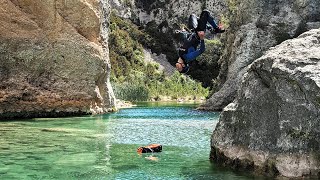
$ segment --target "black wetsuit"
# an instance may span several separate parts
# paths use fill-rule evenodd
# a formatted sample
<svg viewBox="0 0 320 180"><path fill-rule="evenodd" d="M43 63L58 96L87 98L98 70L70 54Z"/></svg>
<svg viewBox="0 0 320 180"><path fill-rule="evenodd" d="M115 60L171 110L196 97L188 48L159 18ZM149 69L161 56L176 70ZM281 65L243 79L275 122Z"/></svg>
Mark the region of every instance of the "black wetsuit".
<svg viewBox="0 0 320 180"><path fill-rule="evenodd" d="M200 40L200 39L197 33L199 31L206 31L208 28L219 29L218 25L216 23L213 18L207 10L203 10L201 14L199 19L195 14L190 15L189 20L188 28L192 30L191 34L185 31L183 36L185 37L184 43L183 44L179 49L179 56L184 62L186 66L185 67L182 72L187 72L189 69L189 63L194 60L205 51L205 45L204 40ZM208 22L210 25L212 26L208 26ZM200 45L200 48L197 47Z"/></svg>

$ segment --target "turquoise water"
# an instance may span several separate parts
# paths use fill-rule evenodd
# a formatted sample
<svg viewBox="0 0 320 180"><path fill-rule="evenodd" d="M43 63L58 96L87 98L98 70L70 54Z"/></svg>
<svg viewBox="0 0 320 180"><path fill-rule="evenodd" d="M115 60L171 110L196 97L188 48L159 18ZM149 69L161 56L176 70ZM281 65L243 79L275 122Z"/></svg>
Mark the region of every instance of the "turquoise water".
<svg viewBox="0 0 320 180"><path fill-rule="evenodd" d="M204 179L228 179L254 179L252 177L220 168L209 162L210 142L210 136L218 120L219 113L197 111L194 104L169 104L145 103L129 109L123 109L116 113L106 115L68 118L40 119L33 119L21 121L8 121L0 123L0 179L125 179ZM140 146L147 145L154 143L163 144L163 152L159 153L138 155L135 150Z"/></svg>

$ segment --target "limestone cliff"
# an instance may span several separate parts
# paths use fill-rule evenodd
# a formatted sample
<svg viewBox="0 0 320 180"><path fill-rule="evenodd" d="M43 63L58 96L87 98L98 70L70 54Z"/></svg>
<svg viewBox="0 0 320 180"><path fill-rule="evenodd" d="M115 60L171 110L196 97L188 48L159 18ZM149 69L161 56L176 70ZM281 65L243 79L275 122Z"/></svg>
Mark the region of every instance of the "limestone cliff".
<svg viewBox="0 0 320 180"><path fill-rule="evenodd" d="M248 1L232 0L189 1L183 0L174 1L160 0L155 1L135 0L125 1L113 0L111 2L112 7L117 10L119 15L123 17L130 18L138 24L145 25L152 21L159 25L159 31L166 33L172 33L169 28L177 28L179 24L184 23L189 14L194 13L198 14L205 8L211 11L214 16L218 19L224 19L228 25L227 33L222 36L225 47L224 52L219 61L221 69L213 69L210 71L220 71L216 80L218 92L214 93L213 96L199 109L210 110L221 110L235 98L236 92L239 88L239 83L248 66L256 59L260 57L267 50L285 40L293 38L310 29L320 27L320 1L316 0L296 0L292 1L266 0L252 0Z"/></svg>
<svg viewBox="0 0 320 180"><path fill-rule="evenodd" d="M29 0L0 0L0 114L1 118L60 116L108 112L114 105L114 97L109 81L110 64L109 63L107 42L108 38L108 20L109 8L107 2L95 0L43 0L39 1Z"/></svg>
<svg viewBox="0 0 320 180"><path fill-rule="evenodd" d="M160 0L149 2L151 1L137 0L125 1L111 0L112 7L117 10L119 15L130 18L138 24L145 26L152 21L159 25L159 31L166 33L172 33L170 29L178 28L178 24L185 23L189 14L194 13L198 14L205 8L211 11L214 16L218 20L223 19L228 26L227 33L222 36L225 47L224 52L219 61L221 66L220 70L216 69L211 69L211 71L220 71L217 80L217 89L220 89L199 109L210 110L220 110L235 99L236 92L239 88L239 82L248 67L253 61L261 56L265 51L287 39L293 38L310 29L320 27L320 21L319 17L320 11L320 2L317 0L303 1L299 0L291 1L281 1L253 0L247 1L233 0L193 1L187 1L183 0L175 1ZM169 54L168 58L173 58ZM196 77L196 74L190 74Z"/></svg>
<svg viewBox="0 0 320 180"><path fill-rule="evenodd" d="M221 66L220 73L217 79L218 85L220 90L213 95L201 108L207 110L220 110L235 99L236 92L239 88L239 83L248 66L256 59L260 57L269 48L274 46L285 40L293 38L310 29L320 27L320 1L316 0L295 0L291 1L273 0L251 0L247 1L233 0L228 0L228 17L230 21L230 26L227 31L226 35L227 39L225 43L225 48L224 53L220 59Z"/></svg>
<svg viewBox="0 0 320 180"><path fill-rule="evenodd" d="M306 32L295 39L288 40L266 52L262 57L253 62L242 80L237 97L234 102L228 105L221 114L220 120L212 136L212 148L211 157L214 161L237 168L243 168L249 170L253 170L271 175L277 175L291 177L314 176L320 178L320 161L319 157L320 151L320 59L320 28Z"/></svg>

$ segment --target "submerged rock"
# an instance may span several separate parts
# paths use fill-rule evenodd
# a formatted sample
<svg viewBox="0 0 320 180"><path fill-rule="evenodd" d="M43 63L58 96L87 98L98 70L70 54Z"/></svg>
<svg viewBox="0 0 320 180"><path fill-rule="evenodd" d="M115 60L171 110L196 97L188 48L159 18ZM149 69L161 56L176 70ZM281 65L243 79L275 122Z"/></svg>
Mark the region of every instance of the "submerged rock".
<svg viewBox="0 0 320 180"><path fill-rule="evenodd" d="M279 176L294 177L311 176L320 177L320 160L319 156L320 152L320 29L316 29L307 32L292 40L288 40L266 52L266 54L252 63L249 67L249 69L242 80L239 91L234 102L225 107L221 115L220 120L212 136L212 144L211 159L225 165L252 170L271 175Z"/></svg>
<svg viewBox="0 0 320 180"><path fill-rule="evenodd" d="M114 96L109 81L110 67L107 42L108 38L108 18L109 8L107 2L95 0L85 1L76 0L72 1L54 0L33 1L29 0L1 0L0 17L0 67L0 118L34 117L74 115L80 114L101 113L109 111L114 105Z"/></svg>

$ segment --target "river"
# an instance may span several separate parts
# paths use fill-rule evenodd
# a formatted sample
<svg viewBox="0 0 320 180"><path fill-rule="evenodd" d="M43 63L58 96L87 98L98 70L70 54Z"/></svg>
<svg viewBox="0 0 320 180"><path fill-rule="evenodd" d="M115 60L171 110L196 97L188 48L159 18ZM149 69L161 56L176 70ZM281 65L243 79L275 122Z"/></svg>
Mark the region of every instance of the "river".
<svg viewBox="0 0 320 180"><path fill-rule="evenodd" d="M161 103L140 103L136 108L122 109L118 112L104 115L66 118L44 118L19 121L0 121L0 179L120 179L169 179L178 180L186 179L243 180L260 178L248 176L242 173L220 168L209 162L210 144L210 136L218 121L219 113L199 111L195 110L195 104ZM159 153L138 155L136 151L139 146L147 145L153 143L163 144L163 152Z"/></svg>

